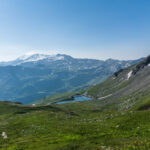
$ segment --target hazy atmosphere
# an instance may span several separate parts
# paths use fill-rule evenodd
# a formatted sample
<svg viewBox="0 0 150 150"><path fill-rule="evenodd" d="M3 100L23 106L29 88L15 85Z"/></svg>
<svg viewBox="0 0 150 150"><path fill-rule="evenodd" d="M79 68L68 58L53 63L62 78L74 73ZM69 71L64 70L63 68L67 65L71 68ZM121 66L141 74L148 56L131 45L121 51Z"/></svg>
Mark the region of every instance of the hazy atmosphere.
<svg viewBox="0 0 150 150"><path fill-rule="evenodd" d="M123 59L136 59L148 55L150 51L150 12L149 5L150 7L150 1L146 0L123 0L125 1L116 0L47 0L0 0L0 54L0 60L9 60L28 53L47 53L52 54L57 53L64 54L68 54L74 57L85 58L108 59L106 58Z"/></svg>

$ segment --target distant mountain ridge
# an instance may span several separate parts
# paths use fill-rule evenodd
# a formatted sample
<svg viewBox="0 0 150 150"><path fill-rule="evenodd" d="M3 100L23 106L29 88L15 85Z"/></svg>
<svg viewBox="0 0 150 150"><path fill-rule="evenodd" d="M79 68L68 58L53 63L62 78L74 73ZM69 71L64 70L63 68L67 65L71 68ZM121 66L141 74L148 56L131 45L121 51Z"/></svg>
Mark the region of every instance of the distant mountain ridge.
<svg viewBox="0 0 150 150"><path fill-rule="evenodd" d="M14 65L14 66L29 62L34 62L47 59L53 61L64 59L64 57L59 55L60 54L55 55L41 54L36 53L38 54L28 55L24 55L20 57L19 57L16 59L11 61L1 62L0 61L0 65L4 66L7 65Z"/></svg>
<svg viewBox="0 0 150 150"><path fill-rule="evenodd" d="M10 61L6 61L0 62L0 66L6 66L11 65L9 66L25 65L29 63L38 64L46 64L46 62L50 63L51 62L60 61L64 61L69 63L73 63L71 61L75 60L79 60L77 61L80 62L81 65L86 59L87 63L95 62L93 63L103 63L107 62L105 63L110 63L110 64L114 62L116 62L116 63L124 65L123 67L128 67L133 62L135 63L143 59L144 58L142 58L135 60L121 60L113 59L101 60L95 59L79 58L74 58L68 55L62 54L48 55L50 54L43 54L35 53L37 54L33 54L29 55L29 54L21 56L16 59ZM94 67L96 66L91 66Z"/></svg>
<svg viewBox="0 0 150 150"><path fill-rule="evenodd" d="M102 82L105 79L110 76L115 72L123 68L125 68L138 62L143 58L136 60L123 61L117 60L109 59L105 61L101 60L89 59L84 59L74 58L68 55L60 54L53 55L37 54L26 56L22 56L13 61L3 62L0 63L0 99L3 100L19 101L25 103L30 103L45 96L54 94L67 92L72 91L77 91L85 88L91 85Z"/></svg>

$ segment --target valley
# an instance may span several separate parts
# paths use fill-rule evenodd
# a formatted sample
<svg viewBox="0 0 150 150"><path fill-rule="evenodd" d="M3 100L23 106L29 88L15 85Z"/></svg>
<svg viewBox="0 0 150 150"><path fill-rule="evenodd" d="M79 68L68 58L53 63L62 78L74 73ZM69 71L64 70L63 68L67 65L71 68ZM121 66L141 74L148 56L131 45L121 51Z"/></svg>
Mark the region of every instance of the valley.
<svg viewBox="0 0 150 150"><path fill-rule="evenodd" d="M92 85L99 83L103 81L114 73L122 68L128 67L128 66L136 63L143 59L143 58L137 60L127 61L121 61L117 60L109 59L105 61L92 59L80 59L74 58L70 56L61 54L54 55L36 54L22 56L13 61L3 62L0 63L0 100L6 100L16 102L14 101L19 101L25 104L29 104L42 98L48 96L70 92L77 92L83 90Z"/></svg>

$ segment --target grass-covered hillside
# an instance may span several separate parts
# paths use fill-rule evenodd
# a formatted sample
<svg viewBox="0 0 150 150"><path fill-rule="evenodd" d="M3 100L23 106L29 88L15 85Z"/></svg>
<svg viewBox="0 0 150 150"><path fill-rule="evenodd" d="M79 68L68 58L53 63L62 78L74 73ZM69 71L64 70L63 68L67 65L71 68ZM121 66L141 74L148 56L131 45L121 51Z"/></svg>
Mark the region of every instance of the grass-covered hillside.
<svg viewBox="0 0 150 150"><path fill-rule="evenodd" d="M150 149L150 89L149 85L150 69L148 61L149 57L142 62L138 64L114 74L113 76L101 84L88 89L88 92L83 92L94 98L92 101L89 101L66 104L45 104L37 106L26 106L16 103L0 102L0 149L3 150L146 150Z"/></svg>
<svg viewBox="0 0 150 150"><path fill-rule="evenodd" d="M0 149L5 150L34 150L32 149L41 150L80 150L84 149L91 150L116 149L114 150L142 149L146 150L150 148L150 111L141 109L145 104L150 103L150 99L148 95L147 97L139 97L139 103L130 108L129 109L124 101L116 106L110 105L105 105L99 101L80 102L76 103L47 106L34 107L30 106L26 107L21 105L10 103L0 102L0 131L2 134L4 131L8 138L1 136L0 139L1 144Z"/></svg>
<svg viewBox="0 0 150 150"><path fill-rule="evenodd" d="M141 62L137 64L125 69L121 69L121 70L117 72L112 76L108 79L102 83L92 87L93 88L89 88L88 93L88 95L93 97L95 99L101 99L101 98L106 96L106 97L110 95L115 96L127 96L131 94L132 95L133 93L140 92L144 91L148 89L150 84L150 56L149 56Z"/></svg>

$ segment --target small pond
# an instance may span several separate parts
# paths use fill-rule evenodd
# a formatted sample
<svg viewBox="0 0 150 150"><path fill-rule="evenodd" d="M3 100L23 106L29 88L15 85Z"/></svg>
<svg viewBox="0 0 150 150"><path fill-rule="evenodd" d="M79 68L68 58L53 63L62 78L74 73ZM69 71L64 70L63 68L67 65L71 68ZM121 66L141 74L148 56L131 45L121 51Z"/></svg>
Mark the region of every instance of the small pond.
<svg viewBox="0 0 150 150"><path fill-rule="evenodd" d="M75 96L73 100L68 100L64 101L66 100L62 101L56 102L56 104L60 104L69 103L79 102L83 101L87 101L92 100L92 98L84 96Z"/></svg>

